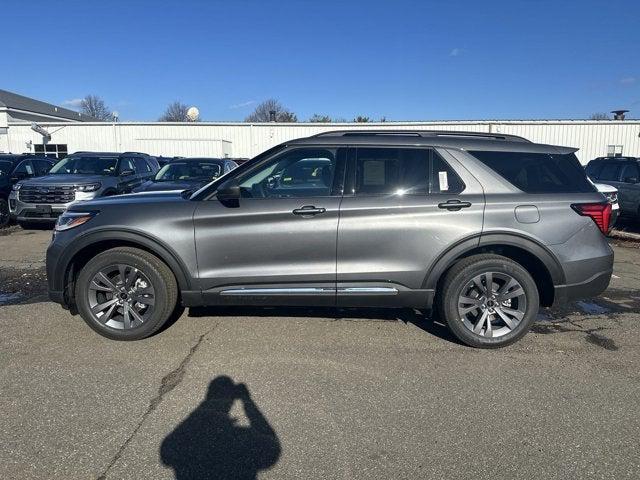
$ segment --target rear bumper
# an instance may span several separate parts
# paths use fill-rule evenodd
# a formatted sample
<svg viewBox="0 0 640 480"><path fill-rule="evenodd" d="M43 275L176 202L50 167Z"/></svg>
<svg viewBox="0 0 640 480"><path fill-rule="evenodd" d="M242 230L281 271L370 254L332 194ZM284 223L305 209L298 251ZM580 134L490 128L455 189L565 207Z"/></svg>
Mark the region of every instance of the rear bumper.
<svg viewBox="0 0 640 480"><path fill-rule="evenodd" d="M559 285L554 287L555 291L553 306L563 305L571 301L595 297L604 291L609 285L612 273L612 269L596 274L584 282L568 285Z"/></svg>

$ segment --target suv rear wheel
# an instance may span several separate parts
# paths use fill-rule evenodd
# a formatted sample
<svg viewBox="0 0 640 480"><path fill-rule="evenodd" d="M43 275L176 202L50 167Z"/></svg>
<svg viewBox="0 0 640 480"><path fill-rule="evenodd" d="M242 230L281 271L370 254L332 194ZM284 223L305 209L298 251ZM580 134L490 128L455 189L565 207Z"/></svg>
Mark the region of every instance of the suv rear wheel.
<svg viewBox="0 0 640 480"><path fill-rule="evenodd" d="M439 303L440 314L456 337L467 345L483 348L497 348L511 344L526 334L539 309L539 295L535 282L529 273L519 264L506 257L490 254L484 254L468 257L455 264L445 277Z"/></svg>
<svg viewBox="0 0 640 480"><path fill-rule="evenodd" d="M86 264L77 277L75 295L79 313L89 326L103 336L117 340L138 340L152 335L166 322L176 307L178 292L175 277L167 265L155 256L145 251L129 247L119 247L100 253Z"/></svg>

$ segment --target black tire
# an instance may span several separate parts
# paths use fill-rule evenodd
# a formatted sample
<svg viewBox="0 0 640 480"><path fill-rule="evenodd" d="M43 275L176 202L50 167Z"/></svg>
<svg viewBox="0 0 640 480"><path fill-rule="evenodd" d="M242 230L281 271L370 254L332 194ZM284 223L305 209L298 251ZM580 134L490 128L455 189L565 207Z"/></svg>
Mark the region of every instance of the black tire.
<svg viewBox="0 0 640 480"><path fill-rule="evenodd" d="M508 258L492 254L480 254L463 259L457 263L449 270L444 279L437 301L440 317L445 320L452 333L462 342L470 346L481 348L497 348L506 346L515 342L527 333L539 310L539 293L535 282L529 273L518 263ZM524 296L518 296L517 302L522 301L524 315L512 330L495 312L499 307L502 314L505 308L498 300L494 301L495 309L487 309L490 313L487 322L490 328L494 317L501 328L490 333L502 331L508 331L508 333L493 337L487 336L473 332L469 324L473 325L466 316L462 317L459 310L472 307L460 307L460 300L468 297L466 293L474 284L475 279L482 278L486 279L491 272L492 279L491 283L499 292L498 280L493 280L494 274L502 275L506 278L510 277L519 283ZM487 301L477 300L481 305L475 311L479 317L483 312L482 308L486 309ZM511 306L510 299L508 311L515 311ZM472 306L473 304L466 302L461 302ZM485 297L477 293L480 298Z"/></svg>
<svg viewBox="0 0 640 480"><path fill-rule="evenodd" d="M5 198L0 198L0 228L4 228L9 225L10 221L10 215L8 202Z"/></svg>
<svg viewBox="0 0 640 480"><path fill-rule="evenodd" d="M90 327L101 335L114 340L126 341L143 339L152 335L160 329L175 311L178 298L178 289L176 279L169 267L161 260L149 252L131 247L119 247L102 252L89 261L81 270L76 280L75 293L75 298L79 313ZM100 272L120 264L135 268L149 281L154 292L154 301L153 310L142 324L129 328L114 328L99 321L97 317L91 312L90 299L91 292L89 287L96 275Z"/></svg>

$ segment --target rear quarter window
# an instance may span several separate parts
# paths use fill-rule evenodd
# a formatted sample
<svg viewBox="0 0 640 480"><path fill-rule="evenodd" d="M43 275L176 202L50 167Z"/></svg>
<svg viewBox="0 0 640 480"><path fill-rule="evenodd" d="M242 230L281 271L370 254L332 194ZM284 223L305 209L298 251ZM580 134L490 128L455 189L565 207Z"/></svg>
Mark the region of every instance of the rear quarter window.
<svg viewBox="0 0 640 480"><path fill-rule="evenodd" d="M501 151L470 151L472 155L512 184L524 192L533 194L554 193L587 193L596 191L594 186L588 181L585 171L574 154L555 154Z"/></svg>

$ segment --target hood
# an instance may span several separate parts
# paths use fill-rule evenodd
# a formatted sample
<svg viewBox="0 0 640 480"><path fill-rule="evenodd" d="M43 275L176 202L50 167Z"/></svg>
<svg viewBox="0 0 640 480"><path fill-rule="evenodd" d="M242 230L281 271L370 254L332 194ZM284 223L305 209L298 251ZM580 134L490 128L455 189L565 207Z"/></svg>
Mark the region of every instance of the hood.
<svg viewBox="0 0 640 480"><path fill-rule="evenodd" d="M128 207L140 204L158 203L162 202L173 201L180 202L189 200L182 197L180 191L163 191L161 192L147 192L101 197L91 200L74 202L69 208L71 210L84 210L94 208L98 209L103 206L115 205L118 206L120 205Z"/></svg>
<svg viewBox="0 0 640 480"><path fill-rule="evenodd" d="M208 183L207 181L198 180L192 181L184 180L186 181L163 181L159 182L155 181L147 181L134 189L134 192L168 191L175 190L182 191L188 189L197 189Z"/></svg>
<svg viewBox="0 0 640 480"><path fill-rule="evenodd" d="M106 176L100 175L72 174L54 174L21 181L20 183L24 185L73 185L93 183L105 183L105 178L111 178Z"/></svg>

